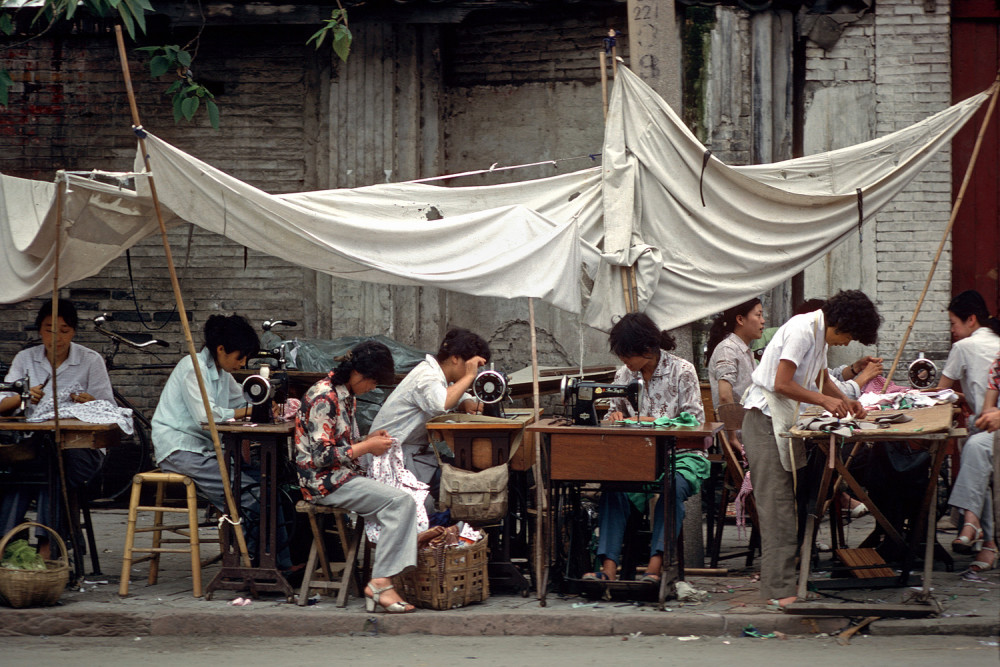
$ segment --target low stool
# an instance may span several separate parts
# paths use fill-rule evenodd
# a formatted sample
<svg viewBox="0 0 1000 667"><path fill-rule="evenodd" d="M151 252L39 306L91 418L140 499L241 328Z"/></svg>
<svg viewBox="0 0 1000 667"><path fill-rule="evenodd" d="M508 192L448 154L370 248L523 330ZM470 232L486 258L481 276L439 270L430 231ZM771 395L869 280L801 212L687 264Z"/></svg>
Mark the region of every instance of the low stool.
<svg viewBox="0 0 1000 667"><path fill-rule="evenodd" d="M193 596L202 597L202 566L217 559L210 559L203 564L200 552L199 527L209 525L198 521L198 501L193 480L183 474L154 471L136 474L133 478L119 591L121 597L127 596L132 565L146 561L150 562L148 581L150 585L157 584L161 553L189 553L193 585ZM184 486L185 501L183 506L169 505L165 502L165 487L172 484ZM155 499L153 505L140 505L144 484L155 484ZM138 512L153 512L153 525L149 527L137 527ZM164 524L164 515L170 513L187 514L186 523ZM137 533L152 533L152 545L148 547L136 546L135 540ZM163 538L163 531L180 535L182 538ZM139 558L134 558L135 552L148 554ZM161 546L165 544L186 544L186 546Z"/></svg>
<svg viewBox="0 0 1000 667"><path fill-rule="evenodd" d="M348 510L331 506L319 505L303 500L296 504L296 511L307 515L312 535L312 541L297 602L299 606L306 606L311 588L323 591L336 591L336 604L340 607L345 607L355 569L362 530L360 520L356 525L351 521ZM326 535L337 535L345 559L341 562L330 562L326 546ZM331 527L328 520L330 516L333 520Z"/></svg>

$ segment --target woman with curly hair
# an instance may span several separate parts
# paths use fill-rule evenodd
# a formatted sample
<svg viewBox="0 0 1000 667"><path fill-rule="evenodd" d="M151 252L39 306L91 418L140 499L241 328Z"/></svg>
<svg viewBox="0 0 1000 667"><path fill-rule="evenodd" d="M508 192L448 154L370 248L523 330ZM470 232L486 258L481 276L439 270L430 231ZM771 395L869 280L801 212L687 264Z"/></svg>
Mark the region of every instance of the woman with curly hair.
<svg viewBox="0 0 1000 667"><path fill-rule="evenodd" d="M356 397L393 380L394 364L389 347L376 341L365 341L354 347L328 376L311 387L303 397L297 414L294 438L297 471L304 498L313 503L338 507L353 511L368 520L376 520L382 527L372 569L372 577L365 589L366 607L370 612L379 607L390 613L413 612L414 606L402 600L393 589L391 577L415 566L417 553L416 504L408 493L366 477L356 459L365 454L382 455L391 447L392 439L385 430L376 430L361 440L356 417Z"/></svg>
<svg viewBox="0 0 1000 667"><path fill-rule="evenodd" d="M830 378L827 368L827 346L843 346L855 340L865 345L875 344L881 319L875 306L865 294L856 290L840 291L825 303L820 310L795 316L779 328L765 350L762 360L752 375L752 384L746 395L742 435L746 453L749 459L762 540L761 595L775 607L782 608L796 600L796 578L797 532L795 486L797 470L806 464L805 447L779 435L788 431L797 419L801 403L817 405L841 418L850 413L862 418L866 411L857 401L848 399Z"/></svg>

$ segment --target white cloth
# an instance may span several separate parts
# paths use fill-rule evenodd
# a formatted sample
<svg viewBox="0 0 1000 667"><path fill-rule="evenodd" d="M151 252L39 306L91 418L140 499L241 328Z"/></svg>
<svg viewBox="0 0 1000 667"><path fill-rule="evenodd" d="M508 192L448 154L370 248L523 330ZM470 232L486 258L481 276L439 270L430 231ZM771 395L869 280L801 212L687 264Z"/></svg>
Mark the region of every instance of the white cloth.
<svg viewBox="0 0 1000 667"><path fill-rule="evenodd" d="M417 479L405 466L403 452L398 441L394 441L388 451L381 456L373 457L366 473L369 478L405 492L412 496L416 505L416 530L418 534L428 529L429 521L425 505L430 487ZM368 519L365 523L366 534L373 543L378 543L383 527L376 519Z"/></svg>
<svg viewBox="0 0 1000 667"><path fill-rule="evenodd" d="M95 424L116 424L126 435L131 435L134 430L132 418L133 413L131 409L120 407L116 404L102 399L97 399L83 403L75 403L71 395L85 390L80 385L72 385L65 389L59 388L59 413L60 419L73 418L83 422ZM56 418L51 393L49 393L38 403L31 417L25 420L29 422L40 422ZM104 447L99 450L105 452Z"/></svg>
<svg viewBox="0 0 1000 667"><path fill-rule="evenodd" d="M601 167L545 179L493 186L449 188L418 184L389 184L352 189L270 196L149 135L145 142L168 225L181 219L255 249L331 275L386 284L425 285L481 296L540 298L570 313L585 309L584 322L605 331L624 310L618 265L635 265L641 308L664 328L674 328L743 302L785 281L850 237L859 225L856 189L862 189L865 220L873 218L932 158L987 98L982 93L905 129L856 146L773 164L731 168L713 157L702 171L704 148L663 100L626 67L619 67L606 126ZM65 284L94 274L136 241L157 230L145 177L139 177L136 193L71 176L64 214L60 277ZM0 177L0 302L16 302L51 291L55 226L54 184Z"/></svg>
<svg viewBox="0 0 1000 667"><path fill-rule="evenodd" d="M645 393L640 398L640 415L658 418L666 416L672 418L684 411L689 413L701 422L705 420L704 410L701 398L700 385L696 369L690 362L661 349L659 361L649 382L645 384ZM627 418L636 417L636 412L626 398L612 398L610 402L610 411L621 411ZM625 366L620 366L613 380L615 384L627 384L642 377L640 372L632 372Z"/></svg>
<svg viewBox="0 0 1000 667"><path fill-rule="evenodd" d="M967 402L975 413L968 423L972 424L981 412L989 378L988 376L990 367L1000 351L1000 337L988 327L982 325L969 336L953 344L941 374L955 381L959 381Z"/></svg>
<svg viewBox="0 0 1000 667"><path fill-rule="evenodd" d="M719 380L726 380L732 387L734 400L738 402L751 383L751 375L757 363L748 345L736 333L731 333L720 342L713 351L708 363L708 374L713 403L717 410L720 404L719 387Z"/></svg>
<svg viewBox="0 0 1000 667"><path fill-rule="evenodd" d="M185 451L214 456L214 448L209 432L200 425L207 421L203 400L196 378L191 357L187 355L180 360L171 373L162 391L152 421L152 436L155 460L157 464L174 451ZM240 386L229 372L219 370L206 346L197 354L198 360L214 419L217 423L232 418L235 413L234 408L246 405Z"/></svg>
<svg viewBox="0 0 1000 667"><path fill-rule="evenodd" d="M752 375L752 384L744 396L743 404L746 410L757 408L770 417L781 463L784 469L791 472L805 465L805 450L801 440L783 437L779 434L788 432L799 416L800 406L798 402L775 392L775 379L780 360L789 360L797 365L792 379L803 388L817 392L822 391L816 381L820 371L826 369L828 348L825 338L826 327L823 312L820 310L795 316L778 329L767 346L760 363Z"/></svg>
<svg viewBox="0 0 1000 667"><path fill-rule="evenodd" d="M57 368L57 387L61 394L66 390L83 391L100 400L115 404L112 386L102 357L95 351L75 343L70 343L69 353L66 360ZM29 386L45 385L43 392L51 393L51 367L43 345L38 345L22 351L15 355L5 379L8 383L29 376ZM29 402L25 410L25 417L31 419L39 407ZM16 395L9 392L2 392L0 399ZM64 405L60 402L61 410ZM51 396L49 402L51 410Z"/></svg>

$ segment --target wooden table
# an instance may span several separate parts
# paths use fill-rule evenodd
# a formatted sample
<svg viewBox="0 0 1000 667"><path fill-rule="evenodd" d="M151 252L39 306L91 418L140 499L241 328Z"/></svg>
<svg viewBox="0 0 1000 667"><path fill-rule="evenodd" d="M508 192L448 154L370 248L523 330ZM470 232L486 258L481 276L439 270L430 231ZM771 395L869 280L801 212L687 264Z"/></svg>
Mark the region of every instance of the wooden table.
<svg viewBox="0 0 1000 667"><path fill-rule="evenodd" d="M643 485L656 482L662 476L662 492L664 496L664 557L658 599L661 609L673 584L683 579L683 563L676 558L675 511L673 493L673 451L681 449L704 451L718 432L722 430L724 424L712 422L694 427L667 427L618 425L596 426L571 426L563 419L546 419L527 427L526 431L544 435L540 461L547 502L546 512L539 510L540 521L551 523L552 483L621 482ZM543 573L538 584L539 601L544 607L548 572L551 562L546 536L552 531L539 531L544 556Z"/></svg>
<svg viewBox="0 0 1000 667"><path fill-rule="evenodd" d="M887 429L859 430L849 438L823 432L791 430L789 436L813 441L827 459L817 494L816 510L807 517L805 536L801 548L798 597L805 600L808 588L814 533L826 506L834 507L831 500L837 485L832 483L834 472L842 478L860 501L866 504L870 512L887 537L907 551L899 577L891 577L891 585L906 587L919 544L920 532L917 528L921 522L926 522L925 560L921 599L926 601L930 595L936 537L935 513L931 511L937 492L937 480L947 449L947 440L966 435L966 430L953 428L953 405L946 404L926 408L870 412L866 420L871 421L874 417L902 412L913 418L910 422L890 425ZM906 440L928 450L932 458L928 482L914 528L907 539L889 522L837 453L837 443L874 443ZM794 614L797 608L808 614L807 603L795 603L787 609ZM867 578L863 583L867 587L873 587L882 582Z"/></svg>
<svg viewBox="0 0 1000 667"><path fill-rule="evenodd" d="M260 472L258 561L255 567L246 567L242 565L237 543L230 524L223 523L221 532L222 568L205 589L205 597L210 600L213 592L218 589L242 591L247 590L254 596L263 591L284 593L289 602L293 597L293 590L277 566L278 477L279 463L295 426L293 422L273 424L254 424L247 422L223 422L216 425L223 444L232 482L233 495L238 505L242 494L242 460L243 442L258 443L260 447Z"/></svg>
<svg viewBox="0 0 1000 667"><path fill-rule="evenodd" d="M510 462L511 473L508 484L508 513L499 529L488 529L490 558L488 568L491 588L507 587L516 589L526 596L531 584L512 560L512 542L516 540L523 549L525 558L528 554L527 498L530 486L527 474L534 462L534 446L525 438L511 458L510 453L515 441L522 435L525 427L535 421L537 413L530 409L509 410L504 420L478 417L481 421L461 421L461 415L446 415L427 422L426 427L432 439L443 439L453 451L455 457L454 466L465 470L476 471Z"/></svg>
<svg viewBox="0 0 1000 667"><path fill-rule="evenodd" d="M58 447L60 451L72 449L100 449L118 446L121 441L121 431L117 424L97 424L84 422L74 418L59 419L58 440ZM56 434L56 420L48 420L37 422L30 422L21 417L0 417L0 430L7 431L30 432ZM70 542L73 548L74 573L79 580L84 576L83 550L77 542L77 533L80 519L78 518L66 517L70 527ZM54 458L50 456L47 483L52 503L62 503L58 490L59 467ZM88 533L88 544L94 574L101 574L98 553L88 510L84 512L85 526ZM78 512L74 504L77 499L71 498L71 509L74 515ZM11 485L24 484L25 482L14 481ZM58 526L49 526L58 532Z"/></svg>

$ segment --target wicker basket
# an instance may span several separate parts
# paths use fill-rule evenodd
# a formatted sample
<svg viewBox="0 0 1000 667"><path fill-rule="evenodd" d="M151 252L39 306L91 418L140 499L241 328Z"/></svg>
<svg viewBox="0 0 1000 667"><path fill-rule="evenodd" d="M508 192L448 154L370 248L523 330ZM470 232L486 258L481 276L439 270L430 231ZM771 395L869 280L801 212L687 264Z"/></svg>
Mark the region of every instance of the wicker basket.
<svg viewBox="0 0 1000 667"><path fill-rule="evenodd" d="M485 601L489 595L487 571L487 539L482 539L472 545L466 546L458 545L425 549L418 551L418 562L415 569L394 578L394 582L406 600L417 607L444 610L462 607L474 602Z"/></svg>
<svg viewBox="0 0 1000 667"><path fill-rule="evenodd" d="M59 560L45 560L46 570L30 570L0 567L0 597L12 607L17 608L36 606L51 606L57 602L68 583L70 570L67 550L64 542L58 534L49 527L33 522L25 522L12 529L0 542L0 559L10 539L22 531L31 527L40 527L48 530L60 550L61 555Z"/></svg>

